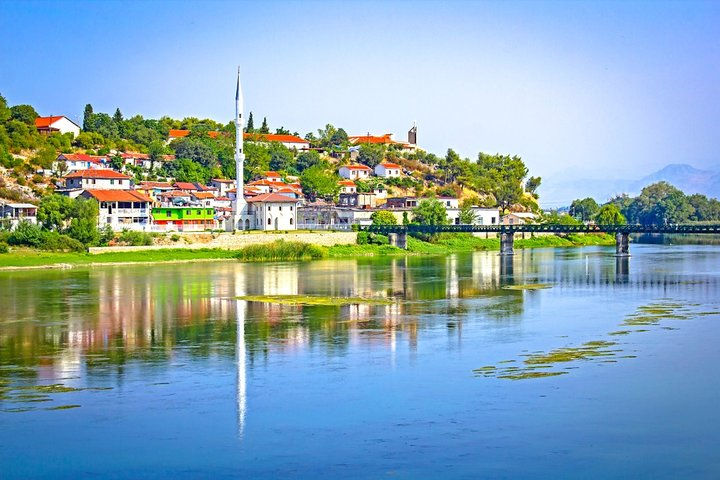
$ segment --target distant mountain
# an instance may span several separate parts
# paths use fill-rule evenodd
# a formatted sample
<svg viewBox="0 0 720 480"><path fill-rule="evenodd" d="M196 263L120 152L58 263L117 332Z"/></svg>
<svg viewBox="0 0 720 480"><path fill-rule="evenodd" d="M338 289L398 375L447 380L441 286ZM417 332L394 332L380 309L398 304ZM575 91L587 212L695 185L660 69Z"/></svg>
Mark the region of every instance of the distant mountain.
<svg viewBox="0 0 720 480"><path fill-rule="evenodd" d="M670 164L660 170L640 179L633 180L627 179L606 180L602 179L582 179L570 178L557 180L552 178L544 179L539 191L541 205L545 207L556 208L569 205L574 199L592 197L601 203L618 194L623 193L635 196L646 186L661 181L666 181L687 194L701 193L709 197L720 198L720 171L702 170L686 164Z"/></svg>

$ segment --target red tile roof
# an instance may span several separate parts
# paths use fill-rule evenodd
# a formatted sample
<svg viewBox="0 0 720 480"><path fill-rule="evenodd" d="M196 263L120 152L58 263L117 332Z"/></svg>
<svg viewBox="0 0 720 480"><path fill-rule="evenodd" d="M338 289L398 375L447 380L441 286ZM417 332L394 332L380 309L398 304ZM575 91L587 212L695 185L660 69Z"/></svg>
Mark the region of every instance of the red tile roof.
<svg viewBox="0 0 720 480"><path fill-rule="evenodd" d="M102 156L96 156L84 154L61 154L58 158L61 156L66 160L75 161L86 161L94 163L100 163L101 159L107 158Z"/></svg>
<svg viewBox="0 0 720 480"><path fill-rule="evenodd" d="M356 185L354 181L350 180L343 180L338 182L341 185L349 187L355 187Z"/></svg>
<svg viewBox="0 0 720 480"><path fill-rule="evenodd" d="M136 186L136 189L151 188L162 188L173 189L172 185L168 182L142 181L144 182L139 182L141 183Z"/></svg>
<svg viewBox="0 0 720 480"><path fill-rule="evenodd" d="M387 169L401 169L401 166L397 164L391 163L386 163L384 162L379 165L381 165Z"/></svg>
<svg viewBox="0 0 720 480"><path fill-rule="evenodd" d="M359 164L356 164L352 165L347 165L343 167L350 169L348 170L372 170L372 169L364 165Z"/></svg>
<svg viewBox="0 0 720 480"><path fill-rule="evenodd" d="M131 190L99 190L89 189L84 192L101 202L153 202L150 198L138 192Z"/></svg>
<svg viewBox="0 0 720 480"><path fill-rule="evenodd" d="M268 172L264 172L265 176L265 177L272 178L278 178L282 177L276 172L274 171L266 171Z"/></svg>
<svg viewBox="0 0 720 480"><path fill-rule="evenodd" d="M212 179L213 182L220 183L234 183L235 181L236 180L224 179Z"/></svg>
<svg viewBox="0 0 720 480"><path fill-rule="evenodd" d="M65 176L65 178L84 178L107 179L130 179L130 177L121 173L108 169L87 169L73 172Z"/></svg>
<svg viewBox="0 0 720 480"><path fill-rule="evenodd" d="M398 143L391 139L392 134L386 134L382 136L365 135L363 136L349 136L348 141L353 144L369 143L374 144L389 144Z"/></svg>
<svg viewBox="0 0 720 480"><path fill-rule="evenodd" d="M177 138L184 137L190 134L190 130L171 129L169 132L169 137Z"/></svg>
<svg viewBox="0 0 720 480"><path fill-rule="evenodd" d="M187 190L196 191L200 190L195 184L188 182L175 182L172 186L180 190Z"/></svg>
<svg viewBox="0 0 720 480"><path fill-rule="evenodd" d="M295 203L298 201L297 200L281 194L277 193L265 193L267 194L262 194L255 197L247 200L249 202L271 202L278 203L282 202Z"/></svg>
<svg viewBox="0 0 720 480"><path fill-rule="evenodd" d="M210 199L214 198L214 195L210 192L193 192L193 196L196 198L201 199Z"/></svg>
<svg viewBox="0 0 720 480"><path fill-rule="evenodd" d="M35 124L36 128L47 128L57 121L66 117L62 116L51 116L49 117L37 117L35 120Z"/></svg>
<svg viewBox="0 0 720 480"><path fill-rule="evenodd" d="M252 141L261 142L269 142L292 143L299 143L308 144L310 143L306 140L294 135L272 134L246 133L244 135L244 139Z"/></svg>
<svg viewBox="0 0 720 480"><path fill-rule="evenodd" d="M149 154L140 153L134 152L128 152L126 153L122 153L121 152L120 157L124 159L148 159L150 158Z"/></svg>

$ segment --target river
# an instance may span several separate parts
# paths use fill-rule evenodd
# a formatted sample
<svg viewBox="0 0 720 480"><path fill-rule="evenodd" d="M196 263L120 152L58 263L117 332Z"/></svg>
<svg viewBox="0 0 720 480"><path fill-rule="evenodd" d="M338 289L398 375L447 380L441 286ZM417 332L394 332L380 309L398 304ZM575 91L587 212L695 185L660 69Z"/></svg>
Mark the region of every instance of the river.
<svg viewBox="0 0 720 480"><path fill-rule="evenodd" d="M612 247L526 250L502 259L495 251L428 257L395 257L264 264L219 262L0 272L0 478L290 478L720 478L720 377L715 369L720 363L720 247L692 245L632 245L630 259L615 259ZM390 298L390 305L298 306L236 300L241 295L298 295Z"/></svg>

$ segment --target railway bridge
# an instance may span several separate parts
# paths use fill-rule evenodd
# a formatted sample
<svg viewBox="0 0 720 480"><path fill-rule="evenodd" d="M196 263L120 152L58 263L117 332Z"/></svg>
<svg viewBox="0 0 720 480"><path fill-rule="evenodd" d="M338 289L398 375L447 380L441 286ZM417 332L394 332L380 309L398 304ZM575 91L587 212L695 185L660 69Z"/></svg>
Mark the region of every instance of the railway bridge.
<svg viewBox="0 0 720 480"><path fill-rule="evenodd" d="M643 225L636 224L628 225L574 225L552 224L524 224L520 225L382 225L362 226L361 230L389 235L391 239L391 243L403 249L407 249L407 235L414 233L432 234L437 233L461 233L490 232L499 234L501 246L500 255L514 255L514 234L526 232L533 233L543 232L554 233L607 233L616 235L616 256L629 256L629 233L688 234L720 234L720 224L707 225L691 224Z"/></svg>

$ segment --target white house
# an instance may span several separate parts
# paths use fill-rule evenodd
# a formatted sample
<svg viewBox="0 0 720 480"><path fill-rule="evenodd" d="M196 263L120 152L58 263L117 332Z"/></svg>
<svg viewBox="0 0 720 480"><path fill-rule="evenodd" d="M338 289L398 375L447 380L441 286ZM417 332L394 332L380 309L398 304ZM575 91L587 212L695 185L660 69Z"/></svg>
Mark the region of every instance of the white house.
<svg viewBox="0 0 720 480"><path fill-rule="evenodd" d="M107 161L107 157L83 154L59 154L53 165L53 170L57 172L62 171L68 173L80 170L103 168L106 168ZM59 166L64 163L64 167Z"/></svg>
<svg viewBox="0 0 720 480"><path fill-rule="evenodd" d="M193 202L203 206L203 207L214 208L215 206L215 197L212 192L190 192L193 198Z"/></svg>
<svg viewBox="0 0 720 480"><path fill-rule="evenodd" d="M499 209L497 207L493 208L477 207L472 207L472 210L475 215L476 220L474 222L478 225L498 225L500 221Z"/></svg>
<svg viewBox="0 0 720 480"><path fill-rule="evenodd" d="M152 199L136 191L130 190L103 190L87 189L81 195L86 198L98 200L99 208L98 228L102 228L108 225L115 231L125 230L123 229L144 231L150 229L150 210Z"/></svg>
<svg viewBox="0 0 720 480"><path fill-rule="evenodd" d="M264 230L296 230L296 220L298 201L288 196L277 193L266 193L247 199L247 202L251 208L249 213L253 214L255 218L255 229Z"/></svg>
<svg viewBox="0 0 720 480"><path fill-rule="evenodd" d="M32 223L37 223L37 207L38 206L26 203L4 203L0 202L0 218L5 219L9 219L12 227L16 226L20 221L26 221Z"/></svg>
<svg viewBox="0 0 720 480"><path fill-rule="evenodd" d="M90 169L86 170L82 170L71 173L65 176L65 189L70 190L78 189L123 190L131 188L131 178L124 174L108 169Z"/></svg>
<svg viewBox="0 0 720 480"><path fill-rule="evenodd" d="M266 143L277 142L282 144L289 149L294 149L298 151L310 149L310 143L306 140L294 135L276 134L244 133L244 141L252 143Z"/></svg>
<svg viewBox="0 0 720 480"><path fill-rule="evenodd" d="M339 193L344 194L351 194L356 193L357 189L356 184L351 180L343 180L338 182L341 188Z"/></svg>
<svg viewBox="0 0 720 480"><path fill-rule="evenodd" d="M447 209L455 209L459 208L459 199L454 197L450 197L440 196L441 197L437 197L437 200L441 202L446 208Z"/></svg>
<svg viewBox="0 0 720 480"><path fill-rule="evenodd" d="M265 179L269 182L279 183L283 183L280 174L274 171L266 171L268 172L264 172Z"/></svg>
<svg viewBox="0 0 720 480"><path fill-rule="evenodd" d="M392 163L384 162L376 165L374 171L376 176L388 178L395 177L400 177L402 169L400 165Z"/></svg>
<svg viewBox="0 0 720 480"><path fill-rule="evenodd" d="M365 165L357 164L341 166L339 170L339 175L344 178L352 180L363 180L369 178L373 170Z"/></svg>
<svg viewBox="0 0 720 480"><path fill-rule="evenodd" d="M61 134L72 133L74 138L80 134L80 127L65 116L50 116L48 117L37 117L35 120L35 124L38 132L46 134L57 132Z"/></svg>
<svg viewBox="0 0 720 480"><path fill-rule="evenodd" d="M517 212L513 213L509 213L502 217L502 224L507 225L521 225L527 223L531 223L535 220L536 216L535 214L526 212Z"/></svg>
<svg viewBox="0 0 720 480"><path fill-rule="evenodd" d="M224 197L227 196L229 190L235 188L235 180L223 179L212 179L209 183L210 187L217 189L218 193L218 196Z"/></svg>

